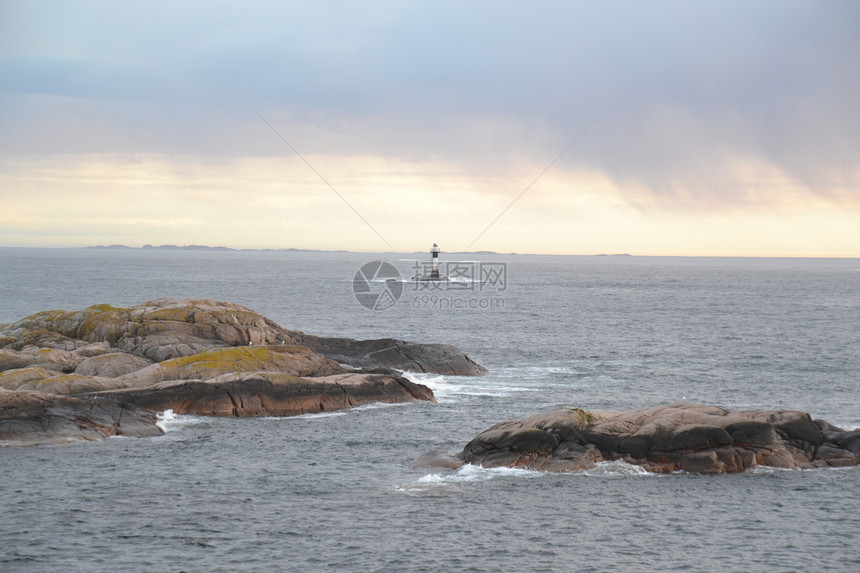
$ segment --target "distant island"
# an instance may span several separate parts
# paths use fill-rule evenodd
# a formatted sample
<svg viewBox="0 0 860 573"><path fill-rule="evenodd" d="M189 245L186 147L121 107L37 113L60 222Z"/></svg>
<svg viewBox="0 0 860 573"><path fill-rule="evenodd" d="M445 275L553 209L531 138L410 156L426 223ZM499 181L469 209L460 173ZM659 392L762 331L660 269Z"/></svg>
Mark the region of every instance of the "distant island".
<svg viewBox="0 0 860 573"><path fill-rule="evenodd" d="M256 249L252 248L238 249L221 246L193 245L183 245L183 246L167 244L163 245L153 245L147 244L140 247L132 247L120 244L113 244L111 245L97 245L85 247L89 249L139 250L143 249L149 250L216 251L245 252L302 252L321 253L325 252L340 253L347 253L352 251L341 250L343 249L335 250L303 249L293 248L274 248ZM501 255L502 253L491 251L473 251L471 252L461 251L459 252L449 252L445 254L458 255ZM518 255L518 253L506 253L509 255ZM419 251L415 253L423 253L423 251Z"/></svg>
<svg viewBox="0 0 860 573"><path fill-rule="evenodd" d="M274 249L236 249L223 246L189 245L173 245L169 244L161 245L153 245L147 244L140 247L132 247L120 244L113 244L111 245L98 245L85 247L88 249L143 250L168 250L199 251L229 251L233 252L250 251L300 252L349 252L344 250L338 250L328 251L309 249L284 248Z"/></svg>
<svg viewBox="0 0 860 573"><path fill-rule="evenodd" d="M173 251L212 251L235 252L282 252L305 253L352 253L355 252L341 249L335 250L288 248L233 248L222 246L192 245L174 245L170 244L158 245L147 244L140 247L132 247L120 244L113 244L109 245L97 245L84 247L88 249L113 250L150 250ZM447 255L465 256L463 255L474 256L482 255L491 256L570 256L533 253L519 253L515 252L501 253L494 251L482 250L480 251L442 251ZM592 255L578 255L582 256L611 257L633 257L628 253L616 253L610 254L603 253ZM425 251L414 251L407 253L398 252L398 254L425 254Z"/></svg>

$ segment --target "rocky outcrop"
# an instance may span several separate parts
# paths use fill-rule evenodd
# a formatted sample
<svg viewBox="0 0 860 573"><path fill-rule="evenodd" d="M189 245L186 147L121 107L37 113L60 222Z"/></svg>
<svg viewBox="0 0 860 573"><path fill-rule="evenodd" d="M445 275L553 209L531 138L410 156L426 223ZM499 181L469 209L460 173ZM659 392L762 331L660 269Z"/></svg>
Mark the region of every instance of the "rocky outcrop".
<svg viewBox="0 0 860 573"><path fill-rule="evenodd" d="M480 375L486 373L486 369L472 360L456 347L444 344L421 344L392 339L355 340L346 338L323 338L301 333L293 333L294 340L309 347L316 352L333 360L359 368L392 368L404 371L453 375Z"/></svg>
<svg viewBox="0 0 860 573"><path fill-rule="evenodd" d="M122 415L124 407L219 416L288 415L332 410L372 402L434 401L431 389L412 383L386 367L432 371L477 373L484 370L452 346L422 345L391 340L363 342L350 356L337 354L337 361L304 345L306 340L333 350L350 346L347 338L326 347L323 339L283 329L272 321L239 305L207 300L161 299L127 308L97 305L77 312L53 311L38 313L13 324L0 325L0 389L14 391L15 401L7 393L3 414L6 423L22 436L31 430L33 442L104 437L120 431L119 417L111 427L110 414ZM17 443L27 442L20 438L9 439ZM77 435L68 424L79 428ZM69 430L56 430L58 424Z"/></svg>
<svg viewBox="0 0 860 573"><path fill-rule="evenodd" d="M208 380L170 381L143 388L104 392L98 394L157 411L171 409L178 414L245 417L252 416L285 416L332 411L374 402L391 403L410 402L416 400L435 401L431 391L426 387L392 374L369 374L351 373L311 378L297 377L282 373L261 372L248 374L235 373L227 374Z"/></svg>
<svg viewBox="0 0 860 573"><path fill-rule="evenodd" d="M159 299L127 308L97 305L78 311L51 311L41 312L9 325L0 325L0 371L30 366L39 366L65 373L75 372L85 358L101 354L121 352L154 362L184 357L215 349L254 345L302 345L325 357L356 368L393 368L406 371L458 375L479 375L487 371L454 346L439 344L422 344L392 339L358 341L345 338L324 338L285 329L268 319L240 305L209 300Z"/></svg>
<svg viewBox="0 0 860 573"><path fill-rule="evenodd" d="M576 471L589 468L602 461L622 460L657 473L680 471L713 474L739 472L759 466L786 468L806 468L851 466L860 464L860 433L844 431L822 421L813 421L808 414L797 411L732 411L717 407L688 403L679 403L632 411L586 411L577 408L552 411L516 421L502 422L478 435L456 456L461 462L491 467L509 466L557 472Z"/></svg>
<svg viewBox="0 0 860 573"><path fill-rule="evenodd" d="M0 446L21 445L30 445L102 439L113 436L140 437L158 435L164 433L156 424L157 418L155 413L106 397L79 398L38 392L16 392L0 389Z"/></svg>
<svg viewBox="0 0 860 573"><path fill-rule="evenodd" d="M16 340L3 346L17 351L44 342L51 348L61 346L63 350L73 351L93 343L106 343L115 351L120 351L155 362L186 356L213 349L256 344L280 344L292 342L288 332L270 320L244 307L232 303L207 300L159 299L127 308L119 308L104 304L92 306L80 311L48 311L35 314L11 325L6 325L1 336Z"/></svg>

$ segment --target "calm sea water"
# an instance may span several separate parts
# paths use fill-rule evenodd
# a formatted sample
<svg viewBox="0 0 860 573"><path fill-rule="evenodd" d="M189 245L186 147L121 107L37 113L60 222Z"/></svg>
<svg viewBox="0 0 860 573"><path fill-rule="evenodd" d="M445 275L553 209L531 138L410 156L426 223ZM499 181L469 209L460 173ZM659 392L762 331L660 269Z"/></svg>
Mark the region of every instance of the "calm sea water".
<svg viewBox="0 0 860 573"><path fill-rule="evenodd" d="M453 453L491 424L557 407L631 409L687 399L732 408L796 408L844 427L860 428L860 260L482 256L463 265L506 263L506 288L474 281L459 291L414 291L407 282L398 303L383 312L364 309L352 295L353 278L360 265L377 257L392 262L405 278L414 274L414 261L403 255L0 249L0 322L10 322L45 309L77 309L103 302L124 306L163 296L202 297L238 302L294 330L356 338L391 337L456 344L491 371L481 378L419 376L436 391L440 403L361 407L342 412L290 418L221 419L167 416L165 436L46 447L0 449L0 571L257 571L270 570L441 571L860 571L860 470L756 471L732 476L650 475L625 464L607 464L589 472L560 475L467 467L458 471L410 469L412 459L430 449Z"/></svg>

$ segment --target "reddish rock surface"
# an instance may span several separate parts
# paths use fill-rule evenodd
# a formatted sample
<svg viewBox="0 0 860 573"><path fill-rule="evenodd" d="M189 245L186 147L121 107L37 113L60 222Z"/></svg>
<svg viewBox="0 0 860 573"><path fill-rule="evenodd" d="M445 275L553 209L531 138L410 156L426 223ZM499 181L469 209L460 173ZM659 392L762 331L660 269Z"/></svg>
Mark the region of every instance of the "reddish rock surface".
<svg viewBox="0 0 860 573"><path fill-rule="evenodd" d="M245 417L252 416L284 416L331 411L374 402L399 403L417 400L436 401L428 388L395 375L347 373L321 377L303 378L280 373L261 372L246 374L226 374L209 380L171 381L144 388L104 392L97 394L159 412L170 408L178 414Z"/></svg>
<svg viewBox="0 0 860 573"><path fill-rule="evenodd" d="M516 421L501 422L475 437L456 457L462 462L491 467L507 466L559 472L587 469L602 461L622 460L657 473L680 471L715 474L739 472L759 466L786 468L808 468L853 466L859 463L860 438L857 431L847 432L822 421L814 421L804 412L786 410L770 411L749 410L735 411L700 404L679 403L632 411L588 411L577 409L556 410Z"/></svg>

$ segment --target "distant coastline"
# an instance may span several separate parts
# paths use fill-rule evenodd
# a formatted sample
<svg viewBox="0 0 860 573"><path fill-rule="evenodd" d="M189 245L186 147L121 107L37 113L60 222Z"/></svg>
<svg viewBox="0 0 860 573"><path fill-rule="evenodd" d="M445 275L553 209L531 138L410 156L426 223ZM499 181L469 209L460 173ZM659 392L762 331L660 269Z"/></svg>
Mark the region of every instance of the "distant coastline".
<svg viewBox="0 0 860 573"><path fill-rule="evenodd" d="M177 250L194 251L228 251L232 252L253 251L294 252L334 252L345 253L350 251L340 250L325 250L303 249L292 248L238 249L221 246L193 245L181 245L183 246L169 244L161 245L153 245L147 244L140 247L132 247L120 244L113 244L111 245L97 245L84 247L88 249L104 249L127 250L169 250L173 251Z"/></svg>
<svg viewBox="0 0 860 573"><path fill-rule="evenodd" d="M181 245L183 246L169 244L161 245L153 245L147 244L140 247L132 247L120 244L113 244L109 245L96 245L84 247L87 249L114 250L158 250L181 251L218 251L241 252L296 252L319 253L350 253L350 251L340 249L336 250L303 249L293 248L265 248L261 249L249 248L238 249L222 246L192 245ZM448 252L445 254L460 255L501 255L505 253L500 253L493 251L462 251L458 252ZM506 253L508 255L518 255L518 253ZM415 251L418 253L424 252L422 251Z"/></svg>
<svg viewBox="0 0 860 573"><path fill-rule="evenodd" d="M15 249L50 250L60 249L110 251L148 251L231 252L236 253L249 252L291 253L346 254L365 255L369 254L388 255L423 256L427 251L363 251L291 248L235 248L222 246L192 245L152 245L148 244L140 247L133 247L121 244L112 244L108 245L74 246L46 246L0 245L0 251ZM860 260L858 256L763 255L681 254L669 254L595 253L581 253L577 254L502 252L482 250L480 251L442 251L450 260L451 256L543 257L547 258L560 257L582 257L620 259L713 259L738 259L761 260L765 259L782 260L838 260L855 261Z"/></svg>

